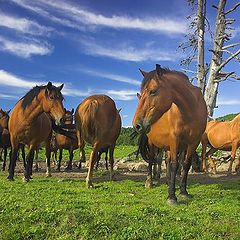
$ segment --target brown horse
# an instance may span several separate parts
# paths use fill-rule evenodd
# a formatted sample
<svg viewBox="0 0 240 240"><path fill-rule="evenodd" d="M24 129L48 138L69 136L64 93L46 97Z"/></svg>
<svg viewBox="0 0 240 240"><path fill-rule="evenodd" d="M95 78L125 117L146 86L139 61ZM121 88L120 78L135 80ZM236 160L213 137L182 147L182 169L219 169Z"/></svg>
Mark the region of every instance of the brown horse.
<svg viewBox="0 0 240 240"><path fill-rule="evenodd" d="M231 151L230 165L229 166L228 173L232 173L232 168L233 162L235 158L237 149L240 145L240 114L238 114L233 120L229 121L212 121L208 122L205 132L202 137L201 144L202 142L202 167L203 171L207 172L206 159L207 156L213 171L213 174L216 174L216 166L212 158L212 154L219 150L227 151ZM240 155L239 155L237 164L235 168L236 172L240 169ZM208 143L210 146L210 150L206 153Z"/></svg>
<svg viewBox="0 0 240 240"><path fill-rule="evenodd" d="M64 149L69 151L69 160L66 170L70 170L72 169L73 151L77 149L78 149L78 142L76 134L74 139L72 139L66 136L60 134L56 134L55 138L56 144L57 149L59 149L59 158L57 170L60 171L61 164L62 158L62 154ZM65 114L63 118L63 122L65 125L72 124L73 124L73 120L74 116L73 117L74 109L70 110L72 111L65 110Z"/></svg>
<svg viewBox="0 0 240 240"><path fill-rule="evenodd" d="M26 168L24 174L24 180L29 181L31 174L34 155L34 151L39 147L42 142L45 142L47 162L47 175L50 176L50 142L52 131L52 122L50 117L57 121L59 124L64 115L64 110L62 102L63 98L61 91L63 87L63 84L58 87L54 86L50 81L46 86L37 86L32 89L23 97L18 101L13 110L9 120L9 129L11 141L12 151L9 168L9 174L8 179L13 181L14 175L14 171L16 163L16 160L20 143L27 145L29 149Z"/></svg>
<svg viewBox="0 0 240 240"><path fill-rule="evenodd" d="M7 155L7 151L11 146L10 138L10 134L8 129L8 125L9 119L10 118L9 114L11 110L5 111L1 109L0 110L0 125L3 130L1 135L1 139L0 148L2 148L4 152L4 157L3 161L2 170L5 171ZM25 158L25 152L24 145L20 145L20 146L22 153L22 157L24 165L24 167L26 167Z"/></svg>
<svg viewBox="0 0 240 240"><path fill-rule="evenodd" d="M148 156L144 156L149 160L149 174L147 180L147 185L152 185L152 171L153 145L161 149L170 150L170 158L167 164L168 194L168 202L171 204L177 202L175 191L176 174L178 169L179 162L178 158L183 151L185 155L183 166L183 171L180 186L180 192L183 197L188 197L189 195L186 188L188 172L191 165L191 158L200 141L205 129L207 120L207 111L205 102L199 88L192 85L189 81L188 77L183 73L162 68L157 63L156 69L148 73L141 71L144 77L141 88L141 95L138 93L139 103L133 121L133 125L137 132L148 135L144 139L145 146L149 144L148 150L150 150Z"/></svg>
<svg viewBox="0 0 240 240"><path fill-rule="evenodd" d="M108 170L108 147L104 147L106 148L102 148L98 151L96 165L95 169L98 170L100 159L101 161L101 156L104 152L105 154L105 162L106 170Z"/></svg>
<svg viewBox="0 0 240 240"><path fill-rule="evenodd" d="M120 133L121 127L121 120L120 115L113 100L109 97L105 95L95 95L87 98L78 106L75 115L76 126L78 141L78 143L81 153L83 149L85 141L92 145L93 148L90 156L89 167L87 176L86 181L86 185L88 188L93 186L92 180L93 176L93 171L94 165L97 160L97 154L100 149L105 147L109 147L110 176L110 180L114 179L113 178L113 168L114 158L113 158L116 141Z"/></svg>

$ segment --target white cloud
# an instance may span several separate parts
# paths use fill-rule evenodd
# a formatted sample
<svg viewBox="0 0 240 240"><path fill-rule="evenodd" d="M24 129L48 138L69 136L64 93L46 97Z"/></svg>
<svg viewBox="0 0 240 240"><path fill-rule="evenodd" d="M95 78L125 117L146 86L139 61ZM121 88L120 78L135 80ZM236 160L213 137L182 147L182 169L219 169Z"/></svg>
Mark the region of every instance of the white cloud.
<svg viewBox="0 0 240 240"><path fill-rule="evenodd" d="M0 93L0 98L3 99L17 99L19 98L15 95L4 94Z"/></svg>
<svg viewBox="0 0 240 240"><path fill-rule="evenodd" d="M73 88L67 84L65 84L62 92L63 92L64 95L74 97L86 97L90 95L97 94L105 94L109 95L115 100L131 100L136 98L136 92L138 91L130 90L103 90L99 89L95 90L93 89L89 89L86 91ZM12 87L12 91L16 93L16 89L22 89L24 90L29 89L37 85L45 85L48 81L44 82L29 80L24 79L6 71L0 69L0 86L7 86ZM0 93L0 98L13 98L11 95L1 95ZM60 82L53 82L53 84L57 86L61 84ZM19 98L17 97L15 93L14 98Z"/></svg>
<svg viewBox="0 0 240 240"><path fill-rule="evenodd" d="M113 99L118 100L123 100L125 101L132 100L136 99L136 95L137 91L131 90L107 90L106 89L105 94L110 95Z"/></svg>
<svg viewBox="0 0 240 240"><path fill-rule="evenodd" d="M39 0L37 3L35 1L23 0L10 0L25 8L33 11L56 22L57 21L62 24L68 26L72 25L73 27L81 24L113 28L130 29L135 29L139 30L157 32L171 34L185 34L187 29L185 21L179 19L175 20L167 18L154 17L134 18L126 16L105 16L101 14L97 14L90 11L84 9L78 6L62 1L60 5L58 1ZM59 17L54 16L54 17L49 14L49 8L50 6L53 13L61 16L62 22L58 21Z"/></svg>
<svg viewBox="0 0 240 240"><path fill-rule="evenodd" d="M120 75L110 73L102 72L96 70L83 68L79 67L80 71L86 73L90 75L99 77L109 79L115 81L122 82L138 86L142 83L141 82L136 80L135 79Z"/></svg>
<svg viewBox="0 0 240 240"><path fill-rule="evenodd" d="M51 53L52 51L52 47L48 44L43 42L37 41L33 39L29 40L25 40L21 42L19 42L15 40L11 40L0 36L0 51L3 51L8 52L14 55L16 55L23 58L29 58L33 55L46 55Z"/></svg>
<svg viewBox="0 0 240 240"><path fill-rule="evenodd" d="M148 47L141 49L142 48L137 48L130 46L118 46L117 48L113 48L106 46L100 45L100 43L97 44L92 41L80 40L80 43L84 46L82 50L87 54L89 55L96 56L102 56L120 60L137 62L148 61L174 61L181 57L176 52L163 50L159 48L153 47Z"/></svg>
<svg viewBox="0 0 240 240"><path fill-rule="evenodd" d="M43 26L33 21L29 20L25 18L20 18L13 16L7 15L1 12L0 13L0 26L9 28L20 32L25 33L36 35L41 35L46 34L53 30L52 28Z"/></svg>

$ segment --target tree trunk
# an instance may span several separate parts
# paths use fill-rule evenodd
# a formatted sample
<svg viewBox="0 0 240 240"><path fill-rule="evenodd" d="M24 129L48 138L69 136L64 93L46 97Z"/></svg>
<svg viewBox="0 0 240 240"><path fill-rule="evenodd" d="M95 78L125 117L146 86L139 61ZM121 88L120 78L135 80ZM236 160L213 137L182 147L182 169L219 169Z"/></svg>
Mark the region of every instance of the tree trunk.
<svg viewBox="0 0 240 240"><path fill-rule="evenodd" d="M205 90L206 80L205 76L204 59L204 43L205 25L206 5L206 0L198 0L198 6L197 21L198 41L198 50L197 69L197 73L198 85L201 89L201 90L204 95Z"/></svg>
<svg viewBox="0 0 240 240"><path fill-rule="evenodd" d="M213 117L214 108L216 108L216 104L218 88L219 84L216 80L218 79L218 73L219 75L218 68L223 61L222 58L223 52L221 51L223 47L225 39L225 27L226 29L225 16L224 11L226 3L226 0L219 0L218 8L217 13L215 25L214 43L213 52L208 79L208 82L206 88L205 95L205 99L207 106L209 116Z"/></svg>

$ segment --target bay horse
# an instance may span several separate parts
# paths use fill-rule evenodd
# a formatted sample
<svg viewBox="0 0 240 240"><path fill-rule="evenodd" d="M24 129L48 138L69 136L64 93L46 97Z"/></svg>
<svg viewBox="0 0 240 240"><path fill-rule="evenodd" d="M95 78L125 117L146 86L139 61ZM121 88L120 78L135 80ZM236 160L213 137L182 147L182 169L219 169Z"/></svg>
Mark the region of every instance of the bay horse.
<svg viewBox="0 0 240 240"><path fill-rule="evenodd" d="M78 149L78 140L76 134L74 134L74 138L73 139L61 134L56 134L55 137L55 141L56 147L59 151L59 159L57 169L59 172L60 170L62 158L62 154L64 149L69 151L69 160L66 170L70 170L72 169L73 153L74 150ZM70 111L65 109L65 113L63 118L63 122L66 126L72 124L73 124L74 116L73 117L74 112L74 108Z"/></svg>
<svg viewBox="0 0 240 240"><path fill-rule="evenodd" d="M63 101L63 97L61 93L64 84L58 87L54 86L51 82L44 86L37 86L33 88L23 97L16 103L9 120L9 128L12 150L9 168L8 180L14 180L14 171L20 143L24 144L29 147L29 152L27 156L27 162L24 174L24 180L29 181L31 177L32 166L33 164L34 152L39 147L42 142L45 142L47 162L47 176L51 176L50 161L50 142L52 131L52 126L55 126L53 121L50 118L54 119L59 124L64 115Z"/></svg>
<svg viewBox="0 0 240 240"><path fill-rule="evenodd" d="M93 187L92 179L93 177L93 171L94 165L97 160L98 151L102 148L109 147L110 176L110 180L114 180L113 179L114 150L116 142L121 130L121 118L119 112L116 107L115 102L109 97L105 95L94 95L89 97L88 97L81 103L78 106L75 113L75 118L78 141L78 143L81 153L84 147L84 142L87 142L93 146L92 151L90 156L88 172L86 179L86 187L88 188Z"/></svg>
<svg viewBox="0 0 240 240"><path fill-rule="evenodd" d="M4 156L3 161L2 170L5 171L6 165L7 155L7 151L11 146L10 138L10 134L8 129L8 125L9 119L10 118L9 114L11 110L5 111L2 109L0 109L0 125L2 129L0 146L3 150ZM22 157L24 165L24 167L26 167L25 156L25 150L24 145L20 145L20 146L22 153Z"/></svg>
<svg viewBox="0 0 240 240"><path fill-rule="evenodd" d="M212 158L212 154L219 150L227 151L231 151L231 156L228 171L229 175L232 171L233 162L235 158L237 149L240 147L240 114L238 114L233 120L229 121L218 121L214 120L207 123L206 129L202 137L201 144L202 142L202 167L203 171L207 172L206 160L207 156L212 169L214 174L216 174L216 166ZM238 162L235 169L237 173L240 168L240 154L238 157ZM207 146L210 145L209 151L206 154Z"/></svg>
<svg viewBox="0 0 240 240"><path fill-rule="evenodd" d="M199 88L192 85L189 81L188 77L183 73L163 68L158 64L156 64L156 69L150 72L145 72L140 70L144 78L141 87L141 95L137 94L139 101L133 120L133 125L136 131L144 136L141 146L144 159L148 158L149 164L149 173L146 181L146 185L152 185L152 170L153 146L170 151L170 157L167 166L168 196L168 203L173 204L177 203L175 191L176 174L179 166L179 156L183 151L185 155L183 163L183 171L180 186L180 192L183 197L187 198L189 195L186 188L188 172L191 165L191 158L200 141L206 127L207 119L207 110L205 101Z"/></svg>

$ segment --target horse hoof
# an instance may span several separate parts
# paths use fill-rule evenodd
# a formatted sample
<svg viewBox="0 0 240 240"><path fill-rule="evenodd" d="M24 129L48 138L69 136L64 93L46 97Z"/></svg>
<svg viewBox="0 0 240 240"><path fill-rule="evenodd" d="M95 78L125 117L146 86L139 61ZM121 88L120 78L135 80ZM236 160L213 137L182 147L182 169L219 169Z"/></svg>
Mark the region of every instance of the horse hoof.
<svg viewBox="0 0 240 240"><path fill-rule="evenodd" d="M27 183L27 181L28 183L30 179L26 177L23 177L23 182Z"/></svg>
<svg viewBox="0 0 240 240"><path fill-rule="evenodd" d="M14 181L14 178L9 176L7 178L8 181Z"/></svg>
<svg viewBox="0 0 240 240"><path fill-rule="evenodd" d="M152 188L153 186L153 184L152 179L148 178L145 182L145 188Z"/></svg>
<svg viewBox="0 0 240 240"><path fill-rule="evenodd" d="M52 177L51 173L46 173L46 176L47 178Z"/></svg>
<svg viewBox="0 0 240 240"><path fill-rule="evenodd" d="M113 176L110 176L110 181L116 181L116 179L115 175L111 175Z"/></svg>
<svg viewBox="0 0 240 240"><path fill-rule="evenodd" d="M172 199L168 198L167 200L167 204L173 206L173 205L177 205L177 199Z"/></svg>
<svg viewBox="0 0 240 240"><path fill-rule="evenodd" d="M186 199L191 199L192 197L190 194L186 193L180 193L181 198Z"/></svg>
<svg viewBox="0 0 240 240"><path fill-rule="evenodd" d="M65 171L71 171L72 169L72 167L67 167L66 166Z"/></svg>
<svg viewBox="0 0 240 240"><path fill-rule="evenodd" d="M94 187L92 182L90 181L86 181L86 188L88 188L89 189Z"/></svg>

